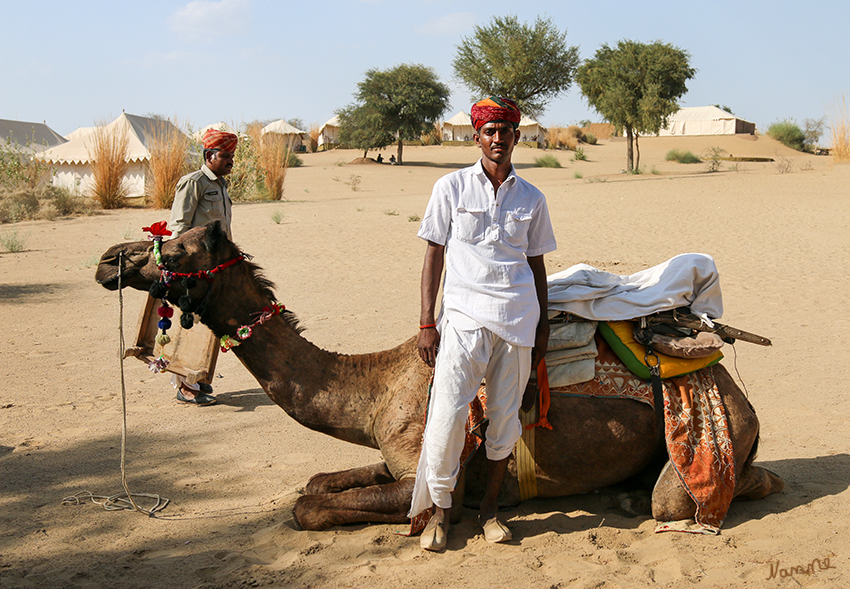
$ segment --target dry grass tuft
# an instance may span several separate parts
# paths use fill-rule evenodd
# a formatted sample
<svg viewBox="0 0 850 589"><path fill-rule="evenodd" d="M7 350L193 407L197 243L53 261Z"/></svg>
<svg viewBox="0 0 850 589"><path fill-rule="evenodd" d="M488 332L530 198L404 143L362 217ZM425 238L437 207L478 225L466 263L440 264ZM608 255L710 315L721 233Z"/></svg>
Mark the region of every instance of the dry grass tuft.
<svg viewBox="0 0 850 589"><path fill-rule="evenodd" d="M846 95L837 98L831 113L831 134L832 140L831 153L836 162L850 161L850 106Z"/></svg>
<svg viewBox="0 0 850 589"><path fill-rule="evenodd" d="M315 153L318 148L318 140L320 135L320 131L321 127L320 123L315 122L310 124L309 131L310 143L308 147L311 153Z"/></svg>
<svg viewBox="0 0 850 589"><path fill-rule="evenodd" d="M91 165L93 177L91 196L104 209L114 209L123 206L129 189L125 182L124 177L128 168L128 152L129 140L126 127L117 132L113 129L107 129L103 123L96 127L91 136L91 145L89 155L93 161Z"/></svg>
<svg viewBox="0 0 850 589"><path fill-rule="evenodd" d="M146 194L149 206L159 209L170 209L173 203L176 187L179 179L189 171L188 157L189 141L188 137L180 131L176 124L163 129L150 139L150 157L149 170L150 174L147 179Z"/></svg>
<svg viewBox="0 0 850 589"><path fill-rule="evenodd" d="M583 134L581 128L575 125L566 127L554 126L549 128L546 136L547 148L576 150L575 149L583 139Z"/></svg>
<svg viewBox="0 0 850 589"><path fill-rule="evenodd" d="M290 141L282 135L274 133L268 133L261 137L258 143L257 158L257 165L268 193L268 198L272 200L279 200L283 199L285 177L289 167L291 150Z"/></svg>
<svg viewBox="0 0 850 589"><path fill-rule="evenodd" d="M433 127L427 132L422 134L419 138L424 146L441 145L442 141L442 122L436 122Z"/></svg>

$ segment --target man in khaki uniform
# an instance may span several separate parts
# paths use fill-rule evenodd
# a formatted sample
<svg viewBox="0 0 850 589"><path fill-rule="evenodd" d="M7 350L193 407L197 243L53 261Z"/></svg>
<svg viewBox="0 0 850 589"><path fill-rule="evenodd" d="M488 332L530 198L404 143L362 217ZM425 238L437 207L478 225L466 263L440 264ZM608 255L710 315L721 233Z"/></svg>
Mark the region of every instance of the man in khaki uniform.
<svg viewBox="0 0 850 589"><path fill-rule="evenodd" d="M202 226L212 221L219 220L226 231L228 238L232 239L231 226L232 201L227 191L227 184L224 177L232 171L234 153L239 139L236 134L210 129L203 135L204 163L199 170L182 177L178 182L174 201L172 206L169 226L174 238L194 227ZM171 382L177 390L177 399L182 402L202 406L216 404L216 398L211 395L212 387L205 383L190 384L181 376L172 373Z"/></svg>

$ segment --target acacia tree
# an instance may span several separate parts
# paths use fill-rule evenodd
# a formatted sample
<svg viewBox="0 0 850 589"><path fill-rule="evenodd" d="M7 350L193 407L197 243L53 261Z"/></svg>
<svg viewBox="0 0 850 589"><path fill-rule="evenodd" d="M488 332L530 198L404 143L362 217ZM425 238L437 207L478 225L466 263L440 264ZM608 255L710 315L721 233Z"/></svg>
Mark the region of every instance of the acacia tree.
<svg viewBox="0 0 850 589"><path fill-rule="evenodd" d="M376 148L381 149L392 143L395 138L393 134L385 128L384 122L378 114L365 105L353 105L336 111L340 123L339 140L341 145L363 150L364 159L370 149Z"/></svg>
<svg viewBox="0 0 850 589"><path fill-rule="evenodd" d="M368 146L362 142L357 146L362 149L386 146L389 142L380 144L387 133L398 139L398 165L403 163L403 140L417 138L423 133L429 130L448 109L450 92L449 87L440 82L433 69L417 64L403 64L385 71L374 69L368 70L355 95L357 102L337 112L341 119L341 139L362 136L378 142ZM346 120L350 125L346 131Z"/></svg>
<svg viewBox="0 0 850 589"><path fill-rule="evenodd" d="M509 97L516 101L522 112L534 117L539 116L550 101L569 89L579 62L578 48L566 46L566 30L562 33L550 19L537 18L533 26L518 21L516 16L494 17L488 26L476 26L472 35L462 39L452 64L455 75L472 93L483 96L495 95Z"/></svg>
<svg viewBox="0 0 850 589"><path fill-rule="evenodd" d="M676 100L687 91L686 82L694 76L696 70L689 65L689 53L674 46L657 41L650 45L630 40L621 40L614 49L605 44L578 69L576 79L583 95L591 106L615 126L620 131L624 130L627 138L627 167L630 172L638 171L640 159L638 140L640 134L658 133L667 123L668 117L680 108Z"/></svg>

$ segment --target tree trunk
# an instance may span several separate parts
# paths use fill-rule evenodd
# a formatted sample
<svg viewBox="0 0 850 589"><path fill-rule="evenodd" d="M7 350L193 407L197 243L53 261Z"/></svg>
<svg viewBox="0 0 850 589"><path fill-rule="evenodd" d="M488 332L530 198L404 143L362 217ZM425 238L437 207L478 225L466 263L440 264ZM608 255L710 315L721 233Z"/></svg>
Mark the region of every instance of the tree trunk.
<svg viewBox="0 0 850 589"><path fill-rule="evenodd" d="M626 126L627 146L627 169L630 173L634 171L634 152L633 139L634 135L633 130L630 126Z"/></svg>
<svg viewBox="0 0 850 589"><path fill-rule="evenodd" d="M398 143L398 151L397 164L401 166L403 162L402 158L403 148L403 140L399 136Z"/></svg>
<svg viewBox="0 0 850 589"><path fill-rule="evenodd" d="M635 132L634 134L635 150L635 156L634 160L635 160L633 172L636 173L640 173L640 169L639 165L640 161L639 140L639 133Z"/></svg>

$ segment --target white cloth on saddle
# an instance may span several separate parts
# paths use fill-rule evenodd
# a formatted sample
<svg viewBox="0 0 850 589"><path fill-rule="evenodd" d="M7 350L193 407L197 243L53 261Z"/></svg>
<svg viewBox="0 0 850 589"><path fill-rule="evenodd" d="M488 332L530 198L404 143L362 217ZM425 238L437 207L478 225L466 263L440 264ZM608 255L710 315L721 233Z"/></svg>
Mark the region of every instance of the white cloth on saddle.
<svg viewBox="0 0 850 589"><path fill-rule="evenodd" d="M692 312L711 325L711 320L722 317L723 309L719 275L713 258L707 254L689 253L676 256L657 266L626 276L618 275L600 270L586 264L578 264L548 277L549 308L567 312L590 320L603 321L629 320L689 305Z"/></svg>
<svg viewBox="0 0 850 589"><path fill-rule="evenodd" d="M547 372L550 389L574 385L590 381L595 378L595 357L557 365L552 367L547 366Z"/></svg>
<svg viewBox="0 0 850 589"><path fill-rule="evenodd" d="M583 346L576 348L568 348L557 350L547 351L545 357L547 367L551 367L590 358L596 358L597 354L597 349L595 340L591 339L589 343Z"/></svg>
<svg viewBox="0 0 850 589"><path fill-rule="evenodd" d="M593 321L570 321L563 323L550 322L550 334L548 342L547 354L552 351L581 347L586 345L593 340L597 326L597 322Z"/></svg>

